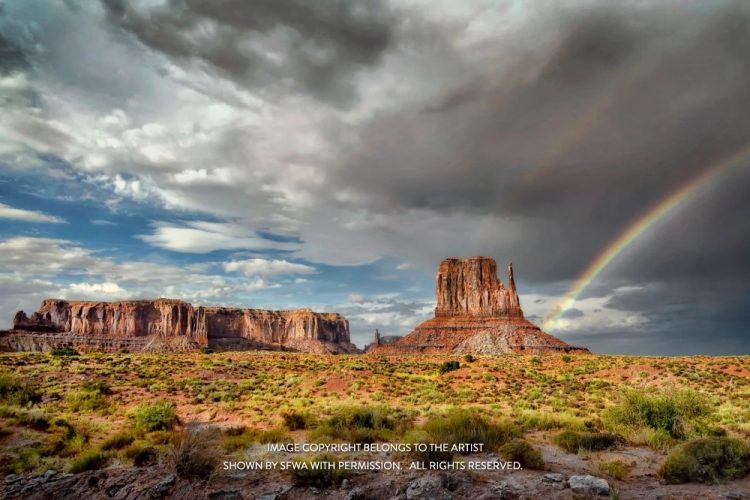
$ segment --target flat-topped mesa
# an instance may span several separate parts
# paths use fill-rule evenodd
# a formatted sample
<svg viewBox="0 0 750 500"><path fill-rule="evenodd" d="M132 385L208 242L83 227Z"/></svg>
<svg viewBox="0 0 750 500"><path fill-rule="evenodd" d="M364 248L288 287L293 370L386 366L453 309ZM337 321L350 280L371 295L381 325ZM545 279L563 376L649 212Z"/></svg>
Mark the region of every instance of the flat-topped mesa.
<svg viewBox="0 0 750 500"><path fill-rule="evenodd" d="M472 257L464 260L453 258L446 259L441 262L436 278L436 293L437 305L435 311L435 317L456 316L519 317L524 317L514 282L512 263L508 267L508 288L497 278L497 267L494 259L483 257Z"/></svg>
<svg viewBox="0 0 750 500"><path fill-rule="evenodd" d="M407 335L386 345L381 337L380 342L368 346L367 352L386 354L426 353L480 354L565 352L578 353L588 353L588 349L572 346L546 333L524 318L516 288L512 265L508 266L508 281L507 288L497 277L496 263L493 259L484 257L472 257L464 260L451 258L441 261L436 278L436 302L435 317L423 322Z"/></svg>
<svg viewBox="0 0 750 500"><path fill-rule="evenodd" d="M87 343L98 349L102 346L114 348L121 344L126 347L181 350L206 346L229 349L258 348L286 349L320 353L354 353L359 351L350 341L348 320L337 313L316 313L309 309L276 311L256 309L193 306L186 302L171 299L139 300L111 302L70 301L48 298L42 302L40 309L29 318L23 311L17 312L12 323L14 332L34 332L35 338L23 340L36 346L47 336L50 342L63 342L56 337L65 337L85 350Z"/></svg>

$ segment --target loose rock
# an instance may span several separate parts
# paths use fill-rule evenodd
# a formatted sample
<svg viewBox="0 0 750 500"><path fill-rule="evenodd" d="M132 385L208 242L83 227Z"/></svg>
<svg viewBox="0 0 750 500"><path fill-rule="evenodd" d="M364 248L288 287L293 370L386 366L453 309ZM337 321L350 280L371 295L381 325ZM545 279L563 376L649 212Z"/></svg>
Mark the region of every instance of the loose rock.
<svg viewBox="0 0 750 500"><path fill-rule="evenodd" d="M606 480L590 475L574 475L569 478L568 483L571 489L574 493L588 495L598 495L605 496L610 494L610 487Z"/></svg>

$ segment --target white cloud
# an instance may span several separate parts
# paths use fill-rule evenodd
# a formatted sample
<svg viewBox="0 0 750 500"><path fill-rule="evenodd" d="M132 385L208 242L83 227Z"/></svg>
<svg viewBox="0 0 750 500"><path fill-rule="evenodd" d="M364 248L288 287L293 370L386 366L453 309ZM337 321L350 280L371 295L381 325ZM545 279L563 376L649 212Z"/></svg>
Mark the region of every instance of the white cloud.
<svg viewBox="0 0 750 500"><path fill-rule="evenodd" d="M253 231L235 223L224 223L201 221L189 221L179 226L164 222L157 222L153 224L154 230L152 234L137 236L142 240L154 246L176 252L193 253L206 253L217 250L228 250L247 249L251 250L270 249L276 249L291 250L296 249L298 245L291 243L274 241L263 238Z"/></svg>
<svg viewBox="0 0 750 500"><path fill-rule="evenodd" d="M145 191L142 188L140 180L127 180L118 174L115 177L112 183L115 194L122 196L131 198L138 201L142 201L146 199L147 195Z"/></svg>
<svg viewBox="0 0 750 500"><path fill-rule="evenodd" d="M92 296L101 299L102 295L108 298L121 297L127 296L127 292L116 283L112 282L94 283L82 282L84 283L74 283L68 286L72 295L83 296Z"/></svg>
<svg viewBox="0 0 750 500"><path fill-rule="evenodd" d="M187 169L174 174L172 178L178 185L201 185L230 184L233 180L234 175L231 169L227 168L208 169L202 168L200 169Z"/></svg>
<svg viewBox="0 0 750 500"><path fill-rule="evenodd" d="M117 108L112 110L109 114L101 118L101 123L108 126L117 127L124 127L129 123L129 119L126 112L121 109Z"/></svg>
<svg viewBox="0 0 750 500"><path fill-rule="evenodd" d="M70 241L46 238L22 237L0 239L0 309L0 314L8 313L7 321L0 317L0 328L9 324L12 312L21 309L34 312L43 298L56 297L70 299L103 299L110 300L167 297L198 303L225 304L229 301L247 301L249 295L261 290L275 288L281 286L262 277L252 280L234 278L212 273L219 265L212 263L202 263L179 266L164 263L140 261L117 262L99 255Z"/></svg>
<svg viewBox="0 0 750 500"><path fill-rule="evenodd" d="M575 332L594 330L619 330L625 328L636 328L644 326L649 320L644 314L610 308L608 304L618 295L632 291L632 287L618 287L605 296L578 299L573 306L577 313L570 317L563 316L555 321L553 326L548 333L559 334L563 337ZM559 304L560 297L540 294L521 294L520 297L523 310L526 317L533 317L536 323L541 327L544 320Z"/></svg>
<svg viewBox="0 0 750 500"><path fill-rule="evenodd" d="M16 208L10 206L6 204L0 203L0 218L18 220L30 222L53 223L58 224L67 222L62 218L46 214L41 212Z"/></svg>
<svg viewBox="0 0 750 500"><path fill-rule="evenodd" d="M354 342L361 346L371 342L373 330L379 328L381 335L404 335L408 333L421 322L431 317L434 312L434 300L429 300L404 298L397 294L380 294L369 297L361 293L355 292L348 295L347 303L339 305L333 308L346 316L350 323L351 335Z"/></svg>
<svg viewBox="0 0 750 500"><path fill-rule="evenodd" d="M76 283L70 285L70 290L77 291L89 293L117 294L125 291L116 283L110 282L90 284L86 282L84 283Z"/></svg>
<svg viewBox="0 0 750 500"><path fill-rule="evenodd" d="M239 272L248 277L257 276L262 276L266 277L278 275L295 274L309 274L315 272L315 268L302 264L295 263L284 260L269 260L257 258L238 261L231 261L224 264L223 267L226 272Z"/></svg>
<svg viewBox="0 0 750 500"><path fill-rule="evenodd" d="M6 75L0 75L0 89L4 92L24 90L28 87L28 79L26 74L22 72L16 72Z"/></svg>

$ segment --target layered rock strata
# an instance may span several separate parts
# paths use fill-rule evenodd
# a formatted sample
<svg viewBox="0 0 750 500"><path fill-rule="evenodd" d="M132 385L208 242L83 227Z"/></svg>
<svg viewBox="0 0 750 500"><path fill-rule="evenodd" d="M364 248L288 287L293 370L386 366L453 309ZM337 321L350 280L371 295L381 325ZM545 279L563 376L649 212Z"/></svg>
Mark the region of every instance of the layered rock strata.
<svg viewBox="0 0 750 500"><path fill-rule="evenodd" d="M194 307L188 303L177 300L164 299L111 302L90 302L49 299L42 302L40 309L29 317L21 310L14 316L12 331L0 336L0 347L15 350L43 350L64 345L72 345L85 349L87 345L96 350L115 350L121 348L136 350L184 350L206 346L257 349L281 349L320 353L357 353L357 348L350 342L348 321L341 315L334 313L317 313L307 309L280 311L215 307Z"/></svg>
<svg viewBox="0 0 750 500"><path fill-rule="evenodd" d="M589 353L587 349L570 345L544 332L524 317L516 288L512 265L507 268L508 284L507 288L498 278L495 260L483 257L474 257L463 260L453 258L442 260L436 276L436 301L435 316L416 327L411 333L390 344L368 346L368 352L386 354L424 353L489 354L514 353L539 353L552 352Z"/></svg>

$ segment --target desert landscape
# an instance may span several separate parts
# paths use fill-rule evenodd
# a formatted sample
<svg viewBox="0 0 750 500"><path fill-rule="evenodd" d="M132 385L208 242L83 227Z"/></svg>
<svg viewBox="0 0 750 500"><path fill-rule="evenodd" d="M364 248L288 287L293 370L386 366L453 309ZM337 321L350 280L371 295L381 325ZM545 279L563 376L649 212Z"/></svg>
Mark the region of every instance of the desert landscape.
<svg viewBox="0 0 750 500"><path fill-rule="evenodd" d="M490 0L435 2L404 0L199 1L195 0L0 0L0 498L281 500L646 499L750 500L750 112L750 0Z"/></svg>
<svg viewBox="0 0 750 500"><path fill-rule="evenodd" d="M7 353L0 355L1 439L4 496L36 498L166 496L197 498L306 498L323 491L330 498L462 498L469 494L484 498L568 498L602 496L616 498L746 498L750 483L746 475L750 457L745 444L750 436L750 376L747 357L688 357L678 358L557 354L478 356L422 355L418 356L324 355L272 352L149 354L95 353L80 355L63 351L48 353ZM487 443L481 454L426 457L391 454L388 460L496 460L506 457L525 461L523 471L367 471L306 477L279 471L223 471L224 460L255 460L268 457L267 442L405 442L430 440ZM718 468L692 469L683 463L695 442L703 445L702 453L713 457ZM572 477L589 475L604 480L606 492L589 483L574 491L567 483ZM314 460L315 455L289 454L288 460ZM338 455L366 461L367 453Z"/></svg>
<svg viewBox="0 0 750 500"><path fill-rule="evenodd" d="M349 340L348 321L337 314L204 308L167 300L115 303L80 303L47 299L31 317L17 312L13 329L0 335L5 350L31 351L0 354L1 452L6 497L79 497L306 498L318 494L351 500L369 498L571 498L604 496L614 498L744 498L750 487L750 374L746 357L652 357L595 355L549 335L524 318L510 265L507 288L497 277L495 260L484 257L443 260L436 275L436 314L405 337L382 339L378 331L363 355ZM285 446L294 443L368 445L376 448L338 450L334 453L300 453ZM292 469L246 467L246 463L291 463ZM331 469L294 469L294 464L334 463ZM419 449L417 444L438 444L449 448ZM363 470L340 464L362 464Z"/></svg>

